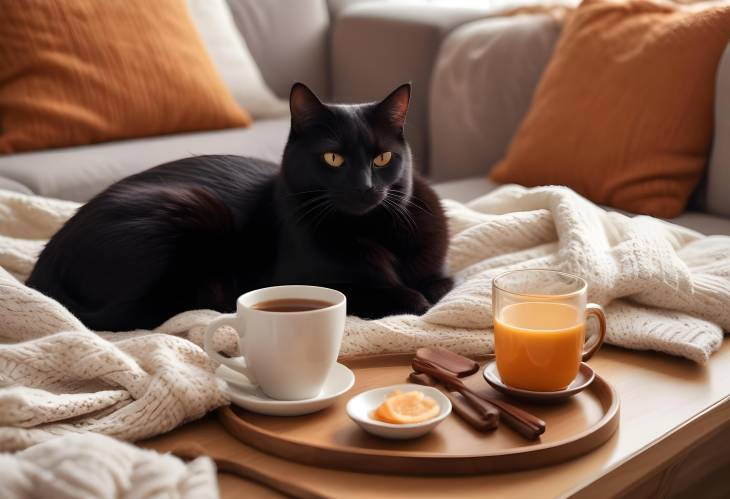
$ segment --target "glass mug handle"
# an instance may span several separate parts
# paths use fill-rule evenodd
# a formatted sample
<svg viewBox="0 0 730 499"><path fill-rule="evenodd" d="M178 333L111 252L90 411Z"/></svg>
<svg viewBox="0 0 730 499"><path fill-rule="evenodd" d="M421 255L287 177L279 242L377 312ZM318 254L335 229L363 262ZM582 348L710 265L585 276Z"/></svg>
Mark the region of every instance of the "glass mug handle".
<svg viewBox="0 0 730 499"><path fill-rule="evenodd" d="M217 351L213 345L213 337L219 328L223 326L229 326L243 338L244 332L239 330L236 313L224 314L212 321L207 327L204 336L204 350L211 359L232 369L245 375L253 385L258 384L253 376L244 356L229 358L223 356Z"/></svg>
<svg viewBox="0 0 730 499"><path fill-rule="evenodd" d="M584 351L582 357L582 361L588 361L599 349L604 342L606 331L606 319L602 306L591 303L586 305L586 321L592 316L597 320L599 328L598 329L598 334L586 342Z"/></svg>

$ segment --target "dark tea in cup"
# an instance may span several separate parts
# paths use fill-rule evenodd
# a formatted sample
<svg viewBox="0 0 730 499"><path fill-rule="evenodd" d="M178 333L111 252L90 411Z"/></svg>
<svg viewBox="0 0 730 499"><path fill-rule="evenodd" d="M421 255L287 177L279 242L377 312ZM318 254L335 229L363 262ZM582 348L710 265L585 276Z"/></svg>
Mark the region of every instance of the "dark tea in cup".
<svg viewBox="0 0 730 499"><path fill-rule="evenodd" d="M316 310L326 308L335 304L320 300L297 298L279 299L263 301L255 304L251 307L257 310L273 312L300 312Z"/></svg>

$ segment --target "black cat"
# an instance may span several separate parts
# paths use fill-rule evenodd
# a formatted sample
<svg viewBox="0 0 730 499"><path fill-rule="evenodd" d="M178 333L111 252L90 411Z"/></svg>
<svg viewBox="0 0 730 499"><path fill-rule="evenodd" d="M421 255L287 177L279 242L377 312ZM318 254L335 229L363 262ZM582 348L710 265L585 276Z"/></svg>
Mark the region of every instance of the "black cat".
<svg viewBox="0 0 730 499"><path fill-rule="evenodd" d="M310 284L336 288L347 295L348 313L371 319L398 313L422 314L451 288L452 280L444 275L444 259L448 243L446 219L436 194L413 172L410 150L402 134L410 96L410 84L399 87L380 103L357 105L323 105L304 84L294 84L290 94L291 128L280 171L270 162L238 156L200 156L173 161L119 181L84 205L51 239L40 256L27 284L59 301L92 329L114 331L156 327L175 314L192 309L235 310L236 297L249 290L279 284Z"/></svg>

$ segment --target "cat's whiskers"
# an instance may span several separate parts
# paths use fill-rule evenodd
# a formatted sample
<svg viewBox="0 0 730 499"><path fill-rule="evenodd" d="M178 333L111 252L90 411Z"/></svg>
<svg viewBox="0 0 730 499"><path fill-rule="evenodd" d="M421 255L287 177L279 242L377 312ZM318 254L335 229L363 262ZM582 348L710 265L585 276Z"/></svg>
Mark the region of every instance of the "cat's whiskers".
<svg viewBox="0 0 730 499"><path fill-rule="evenodd" d="M305 220L310 215L316 212L320 208L322 208L325 204L329 202L327 194L321 194L305 201L296 209L292 215L292 217L296 217L295 223L298 224Z"/></svg>
<svg viewBox="0 0 730 499"><path fill-rule="evenodd" d="M316 208L324 199L324 195L321 195L315 198L307 200L299 204L294 210L291 217L295 217L298 219L306 216L311 210Z"/></svg>
<svg viewBox="0 0 730 499"><path fill-rule="evenodd" d="M414 237L417 233L417 226L415 222L411 216L407 211L407 209L395 202L391 196L387 195L383 200L383 205L386 210L398 216L408 229ZM392 210L387 210L389 206Z"/></svg>
<svg viewBox="0 0 730 499"><path fill-rule="evenodd" d="M317 193L326 193L329 191L326 189L319 188L319 189L308 190L289 193L285 196L290 197L300 196L303 195Z"/></svg>
<svg viewBox="0 0 730 499"><path fill-rule="evenodd" d="M382 206L384 211L388 214L393 221L394 224L398 224L399 220L397 216L389 209L389 205L387 201L387 196L385 197L381 203L381 207Z"/></svg>
<svg viewBox="0 0 730 499"><path fill-rule="evenodd" d="M300 224L304 222L309 218L310 218L319 212L319 210L323 208L324 204L324 201L313 206L305 212L298 216L295 220L295 224Z"/></svg>
<svg viewBox="0 0 730 499"><path fill-rule="evenodd" d="M394 213L401 223L399 225L403 226L413 237L417 236L416 228L411 220L397 207L393 206L392 213Z"/></svg>
<svg viewBox="0 0 730 499"><path fill-rule="evenodd" d="M319 194L311 195L308 199L300 200L296 200L293 202L297 203L297 209L304 207L312 203L320 200L326 197L326 191L323 191Z"/></svg>
<svg viewBox="0 0 730 499"><path fill-rule="evenodd" d="M427 214L432 215L434 214L428 209L423 207L423 203L419 201L414 201L413 197L403 191L397 189L391 188L388 192L392 192L396 195L402 200L405 201L406 205L415 207L416 208Z"/></svg>
<svg viewBox="0 0 730 499"><path fill-rule="evenodd" d="M415 233L417 228L417 224L407 208L407 205L405 206L401 204L395 203L397 207L399 212L408 220Z"/></svg>
<svg viewBox="0 0 730 499"><path fill-rule="evenodd" d="M337 208L328 200L327 200L323 209L319 213L315 219L312 223L312 230L316 231L318 228L329 216Z"/></svg>

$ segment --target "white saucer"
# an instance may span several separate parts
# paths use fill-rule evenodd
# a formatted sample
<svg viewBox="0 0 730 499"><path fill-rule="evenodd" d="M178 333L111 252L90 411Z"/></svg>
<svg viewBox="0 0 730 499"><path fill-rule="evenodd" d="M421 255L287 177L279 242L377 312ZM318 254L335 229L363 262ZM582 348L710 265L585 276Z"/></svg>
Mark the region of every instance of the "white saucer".
<svg viewBox="0 0 730 499"><path fill-rule="evenodd" d="M337 398L346 392L353 386L355 379L354 373L344 365L336 363L333 367L319 395L310 399L289 401L273 399L267 396L260 388L251 386L245 376L225 366L221 366L216 370L216 374L228 383L228 394L234 404L250 411L266 415L281 416L294 416L312 413L325 408L333 404Z"/></svg>

